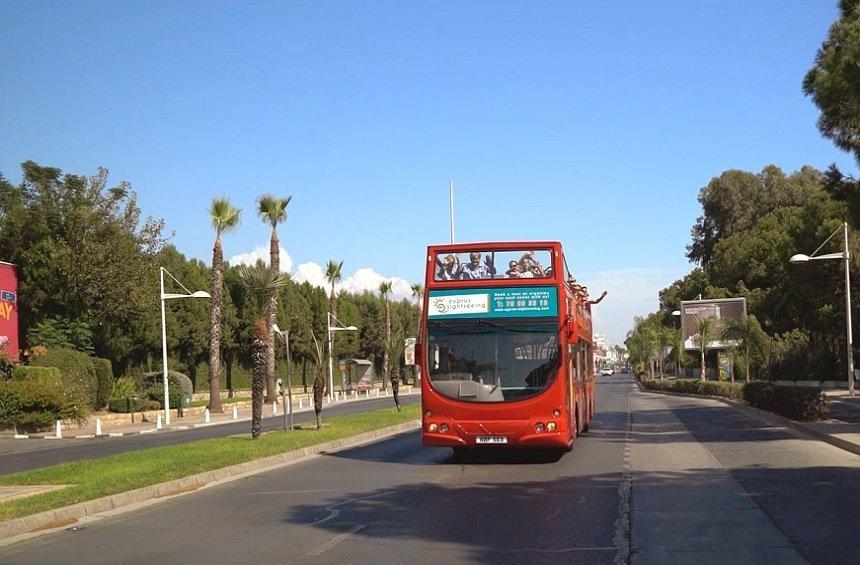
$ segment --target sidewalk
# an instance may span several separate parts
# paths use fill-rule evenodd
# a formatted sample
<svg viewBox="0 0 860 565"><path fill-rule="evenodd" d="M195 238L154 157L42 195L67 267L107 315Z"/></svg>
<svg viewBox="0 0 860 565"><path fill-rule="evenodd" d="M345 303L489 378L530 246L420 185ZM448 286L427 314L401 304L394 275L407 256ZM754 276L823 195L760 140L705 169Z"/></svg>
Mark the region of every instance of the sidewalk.
<svg viewBox="0 0 860 565"><path fill-rule="evenodd" d="M251 402L225 404L223 414L210 414L207 423L204 408L186 408L184 417L177 417L177 410L171 410L171 421L169 426L165 425L158 429L159 417L163 418L163 412L146 412L146 420L141 421L141 413L136 414L135 423L111 423L108 418L101 422L101 434L96 436L98 416L91 416L83 426L72 429L61 428L61 437L55 436L55 431L16 435L14 439L47 439L51 440L70 439L87 439L101 437L117 437L186 430L194 428L220 425L243 421L251 421ZM390 397L391 391L375 390L344 396L337 392L333 405ZM303 395L299 397L293 396L293 414L313 411L312 403ZM284 407L279 402L276 408L270 403L263 406L263 418L284 414ZM419 393L421 389L414 389L410 384L400 388L400 395L405 396ZM324 408L330 405L328 399L324 397Z"/></svg>

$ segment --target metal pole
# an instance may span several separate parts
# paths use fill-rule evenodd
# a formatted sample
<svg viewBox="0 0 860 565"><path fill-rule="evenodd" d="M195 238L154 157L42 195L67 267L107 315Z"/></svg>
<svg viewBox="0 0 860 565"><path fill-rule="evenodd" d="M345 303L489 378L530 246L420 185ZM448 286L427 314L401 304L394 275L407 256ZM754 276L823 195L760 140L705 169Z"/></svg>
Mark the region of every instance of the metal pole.
<svg viewBox="0 0 860 565"><path fill-rule="evenodd" d="M452 245L455 239L454 216L454 181L450 179L449 184L449 205L450 227L450 241Z"/></svg>
<svg viewBox="0 0 860 565"><path fill-rule="evenodd" d="M291 431L293 428L293 411L291 391L291 382L290 359L290 350L289 339L290 331L286 330L285 336L287 359L287 376L288 406L289 422L288 426Z"/></svg>
<svg viewBox="0 0 860 565"><path fill-rule="evenodd" d="M328 334L329 366L328 393L329 401L332 402L333 398L333 362L332 339L331 313L327 312L327 319L328 323L327 328Z"/></svg>
<svg viewBox="0 0 860 565"><path fill-rule="evenodd" d="M164 295L164 269L160 266L160 284L161 296L160 294L161 310L162 340L163 368L163 380L164 402L164 419L165 425L170 425L169 399L168 386L168 372L167 351L166 328L165 300Z"/></svg>
<svg viewBox="0 0 860 565"><path fill-rule="evenodd" d="M848 225L845 221L843 224L844 244L845 285L846 305L846 319L847 355L848 377L849 395L854 398L854 375L853 352L852 322L851 309L850 284L850 264L848 234Z"/></svg>

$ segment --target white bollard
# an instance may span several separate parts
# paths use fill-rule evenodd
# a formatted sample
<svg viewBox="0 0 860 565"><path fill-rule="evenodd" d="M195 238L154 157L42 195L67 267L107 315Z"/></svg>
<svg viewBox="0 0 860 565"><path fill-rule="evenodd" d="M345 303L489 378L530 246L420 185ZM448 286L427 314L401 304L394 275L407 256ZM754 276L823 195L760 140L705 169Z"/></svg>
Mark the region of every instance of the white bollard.
<svg viewBox="0 0 860 565"><path fill-rule="evenodd" d="M58 438L62 438L62 424L61 420L56 420L55 427L55 437Z"/></svg>
<svg viewBox="0 0 860 565"><path fill-rule="evenodd" d="M380 395L380 390L378 389L376 389L376 397L379 397Z"/></svg>
<svg viewBox="0 0 860 565"><path fill-rule="evenodd" d="M204 411L203 415L204 417L204 423L210 423L210 412L208 408L207 407Z"/></svg>
<svg viewBox="0 0 860 565"><path fill-rule="evenodd" d="M232 408L232 418L233 420L237 420L238 418L238 411L237 406L234 405Z"/></svg>
<svg viewBox="0 0 860 565"><path fill-rule="evenodd" d="M277 415L278 413L278 406L276 401L273 401L272 406L272 415Z"/></svg>
<svg viewBox="0 0 860 565"><path fill-rule="evenodd" d="M156 428L157 430L161 430L163 426L162 423L162 418L161 413L158 413L157 415Z"/></svg>
<svg viewBox="0 0 860 565"><path fill-rule="evenodd" d="M100 436L103 435L101 423L100 418L96 418L95 433L96 436Z"/></svg>
<svg viewBox="0 0 860 565"><path fill-rule="evenodd" d="M299 397L298 402L298 409L301 410L303 409L303 401L302 397Z"/></svg>

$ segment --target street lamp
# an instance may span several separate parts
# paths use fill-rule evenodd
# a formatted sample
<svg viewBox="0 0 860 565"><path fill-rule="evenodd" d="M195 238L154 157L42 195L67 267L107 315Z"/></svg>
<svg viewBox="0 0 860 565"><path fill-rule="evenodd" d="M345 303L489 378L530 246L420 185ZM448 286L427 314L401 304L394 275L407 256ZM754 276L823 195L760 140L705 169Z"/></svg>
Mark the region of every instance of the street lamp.
<svg viewBox="0 0 860 565"><path fill-rule="evenodd" d="M170 425L168 382L167 346L166 327L165 302L170 299L193 298L211 298L210 294L204 291L191 292L168 271L164 267L160 267L160 292L161 314L162 338L163 368L164 411L164 419L165 425ZM186 292L185 294L169 293L165 293L164 286L164 277L165 273L178 284Z"/></svg>
<svg viewBox="0 0 860 565"><path fill-rule="evenodd" d="M358 331L358 328L354 326L332 326L333 322L340 324L342 323L335 318L331 312L327 312L327 319L328 341L329 363L329 371L328 394L329 401L331 402L333 398L333 332L338 331Z"/></svg>
<svg viewBox="0 0 860 565"><path fill-rule="evenodd" d="M814 260L839 259L844 260L845 278L846 321L848 384L850 397L854 397L853 351L850 287L850 271L848 233L848 223L843 221L843 225L832 233L811 255L797 254L791 257L789 261L792 263L802 263ZM815 254L840 231L840 228L843 232L844 244L843 252L820 255Z"/></svg>
<svg viewBox="0 0 860 565"><path fill-rule="evenodd" d="M272 327L274 333L280 336L284 340L285 344L287 363L287 400L288 406L287 410L289 419L288 427L289 431L293 429L293 410L291 396L291 386L290 363L290 349L289 340L290 330L281 330L277 324L273 324Z"/></svg>

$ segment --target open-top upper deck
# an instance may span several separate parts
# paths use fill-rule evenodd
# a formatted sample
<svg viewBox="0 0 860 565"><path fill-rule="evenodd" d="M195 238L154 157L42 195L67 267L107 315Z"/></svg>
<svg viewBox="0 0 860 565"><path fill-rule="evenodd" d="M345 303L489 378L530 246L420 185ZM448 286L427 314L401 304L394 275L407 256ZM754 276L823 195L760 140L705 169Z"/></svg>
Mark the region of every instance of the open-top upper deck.
<svg viewBox="0 0 860 565"><path fill-rule="evenodd" d="M428 247L426 277L426 288L451 288L473 286L477 283L481 286L519 286L555 284L563 284L567 276L561 244L556 241L535 242L493 242L432 245Z"/></svg>

